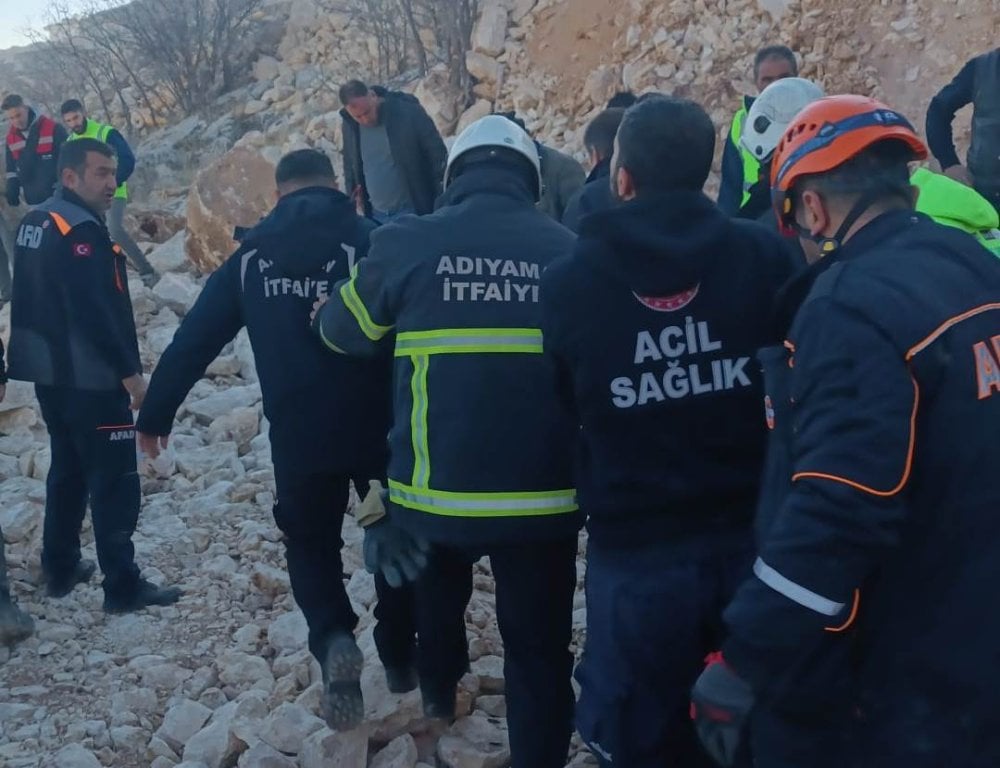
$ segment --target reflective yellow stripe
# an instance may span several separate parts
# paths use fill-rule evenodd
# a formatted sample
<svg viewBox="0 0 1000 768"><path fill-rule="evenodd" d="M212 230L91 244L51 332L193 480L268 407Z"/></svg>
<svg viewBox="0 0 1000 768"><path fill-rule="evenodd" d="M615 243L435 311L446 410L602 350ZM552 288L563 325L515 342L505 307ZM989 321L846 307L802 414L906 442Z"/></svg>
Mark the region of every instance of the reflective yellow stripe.
<svg viewBox="0 0 1000 768"><path fill-rule="evenodd" d="M392 330L392 326L384 326L374 323L356 290L354 276L341 287L341 295L346 307L355 318L366 337L373 341L377 341L384 337L388 332Z"/></svg>
<svg viewBox="0 0 1000 768"><path fill-rule="evenodd" d="M573 512L578 509L575 496L575 489L566 489L546 491L496 492L453 492L414 487L389 479L390 500L404 507L439 515L462 517L520 517L553 515Z"/></svg>
<svg viewBox="0 0 1000 768"><path fill-rule="evenodd" d="M402 332L397 337L395 349L396 356L466 353L516 353L541 354L543 350L542 343L542 335L540 329L522 328L465 328L463 329L442 329L413 332Z"/></svg>
<svg viewBox="0 0 1000 768"><path fill-rule="evenodd" d="M430 460L428 438L428 405L427 378L430 361L426 355L413 355L412 360L414 370L411 379L412 408L411 413L411 436L414 458L412 481L413 487L424 488L428 487L430 476Z"/></svg>

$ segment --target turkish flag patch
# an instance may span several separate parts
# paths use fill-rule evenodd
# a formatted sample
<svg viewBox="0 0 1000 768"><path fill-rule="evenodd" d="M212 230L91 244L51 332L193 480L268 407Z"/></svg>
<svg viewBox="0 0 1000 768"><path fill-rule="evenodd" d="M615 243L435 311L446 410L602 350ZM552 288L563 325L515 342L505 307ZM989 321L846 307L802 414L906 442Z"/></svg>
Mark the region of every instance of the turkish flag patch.
<svg viewBox="0 0 1000 768"><path fill-rule="evenodd" d="M84 258L92 256L93 252L92 246L88 243L77 243L73 245L73 255L76 257Z"/></svg>

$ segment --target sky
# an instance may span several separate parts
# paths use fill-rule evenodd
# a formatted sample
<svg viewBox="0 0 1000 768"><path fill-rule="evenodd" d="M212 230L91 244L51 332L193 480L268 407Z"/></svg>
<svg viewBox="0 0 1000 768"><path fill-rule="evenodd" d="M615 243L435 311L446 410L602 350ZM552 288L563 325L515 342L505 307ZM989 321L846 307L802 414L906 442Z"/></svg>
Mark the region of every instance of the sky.
<svg viewBox="0 0 1000 768"><path fill-rule="evenodd" d="M0 49L18 45L24 45L28 42L23 35L24 28L39 23L50 0L0 0Z"/></svg>

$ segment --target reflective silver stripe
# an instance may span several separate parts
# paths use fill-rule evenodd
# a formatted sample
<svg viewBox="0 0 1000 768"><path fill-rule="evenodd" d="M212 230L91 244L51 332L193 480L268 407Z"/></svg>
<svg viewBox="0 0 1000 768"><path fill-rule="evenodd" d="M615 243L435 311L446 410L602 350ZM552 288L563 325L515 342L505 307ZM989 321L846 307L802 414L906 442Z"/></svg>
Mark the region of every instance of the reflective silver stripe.
<svg viewBox="0 0 1000 768"><path fill-rule="evenodd" d="M786 597L804 607L826 616L837 616L845 607L846 603L838 603L811 591L793 582L765 563L761 558L757 558L753 570L755 574L764 584Z"/></svg>
<svg viewBox="0 0 1000 768"><path fill-rule="evenodd" d="M26 143L23 139L22 141L10 143L8 146L12 151L17 151L23 149L26 145Z"/></svg>
<svg viewBox="0 0 1000 768"><path fill-rule="evenodd" d="M13 171L8 171L6 174L6 178L9 179L13 179L18 178L18 173Z"/></svg>

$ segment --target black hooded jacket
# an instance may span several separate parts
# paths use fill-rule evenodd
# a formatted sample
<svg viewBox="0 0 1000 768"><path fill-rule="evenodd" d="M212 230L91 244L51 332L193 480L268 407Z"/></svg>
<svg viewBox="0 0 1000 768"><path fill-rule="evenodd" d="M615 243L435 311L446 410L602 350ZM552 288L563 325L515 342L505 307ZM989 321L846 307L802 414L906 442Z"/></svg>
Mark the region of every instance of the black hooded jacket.
<svg viewBox="0 0 1000 768"><path fill-rule="evenodd" d="M605 158L598 163L587 177L586 184L574 194L567 205L561 223L573 231L579 233L583 217L597 211L606 210L614 206L616 202L611 190L610 182L611 168L611 158Z"/></svg>
<svg viewBox="0 0 1000 768"><path fill-rule="evenodd" d="M679 533L745 526L748 536L757 496L765 446L761 377L753 356L758 348L770 343L772 304L777 291L793 271L783 240L754 223L730 220L700 193L679 191L631 201L585 218L574 256L553 264L542 277L544 345L561 370L565 396L571 399L582 428L582 452L577 483L580 503L592 535L607 544L633 546L641 542L653 545Z"/></svg>
<svg viewBox="0 0 1000 768"><path fill-rule="evenodd" d="M367 255L369 234L374 224L355 215L349 199L337 190L313 186L282 197L273 211L245 235L240 247L210 278L155 369L136 426L142 432L155 435L170 434L177 409L206 368L243 326L247 327L263 395L264 412L270 422L273 462L279 471L295 472L384 470L388 424L390 360L387 354L368 361L330 354L310 331L310 311L317 298L329 295L338 280L346 279L355 261Z"/></svg>
<svg viewBox="0 0 1000 768"><path fill-rule="evenodd" d="M414 212L420 215L432 212L437 198L441 192L447 156L447 149L434 123L415 96L401 92L388 90L375 85L371 90L381 98L380 121L385 126L392 156L407 186L410 199L414 206ZM343 108L340 112L343 122L343 156L345 189L349 195L361 197L366 215L372 215L372 206L366 189L358 123Z"/></svg>

